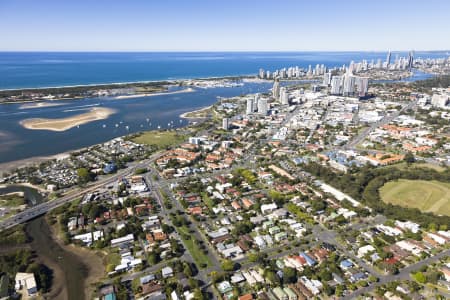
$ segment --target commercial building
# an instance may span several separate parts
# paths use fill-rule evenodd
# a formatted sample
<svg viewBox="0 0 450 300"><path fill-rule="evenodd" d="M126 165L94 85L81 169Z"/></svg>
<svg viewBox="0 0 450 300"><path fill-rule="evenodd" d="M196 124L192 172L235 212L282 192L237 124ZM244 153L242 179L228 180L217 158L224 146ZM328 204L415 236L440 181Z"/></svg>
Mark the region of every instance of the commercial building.
<svg viewBox="0 0 450 300"><path fill-rule="evenodd" d="M272 94L275 99L279 99L280 95L280 83L278 79L277 78L274 82L272 90Z"/></svg>
<svg viewBox="0 0 450 300"><path fill-rule="evenodd" d="M267 115L268 111L268 104L267 99L263 99L259 98L257 104L257 110L259 114L263 115Z"/></svg>
<svg viewBox="0 0 450 300"><path fill-rule="evenodd" d="M254 100L252 99L247 99L246 106L246 114L249 115L253 113L254 111Z"/></svg>
<svg viewBox="0 0 450 300"><path fill-rule="evenodd" d="M228 130L229 128L229 118L223 118L222 123L222 127L224 130Z"/></svg>

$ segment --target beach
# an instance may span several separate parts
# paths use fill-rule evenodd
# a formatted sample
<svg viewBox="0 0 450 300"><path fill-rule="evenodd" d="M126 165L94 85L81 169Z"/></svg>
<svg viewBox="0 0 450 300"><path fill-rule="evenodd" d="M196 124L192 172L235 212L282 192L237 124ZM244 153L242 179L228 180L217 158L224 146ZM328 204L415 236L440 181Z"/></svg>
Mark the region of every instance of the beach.
<svg viewBox="0 0 450 300"><path fill-rule="evenodd" d="M186 112L180 115L180 118L191 119L196 119L205 118L207 117L203 115L208 112L207 111L213 107L212 105L210 106L204 107L200 109L188 112Z"/></svg>
<svg viewBox="0 0 450 300"><path fill-rule="evenodd" d="M185 93L192 92L195 90L192 88L188 88L186 89L170 92L151 93L134 94L130 95L123 95L114 97L114 99L126 99L144 97L156 96L167 95Z"/></svg>
<svg viewBox="0 0 450 300"><path fill-rule="evenodd" d="M117 112L113 109L100 107L95 107L97 108L92 108L89 112L65 118L55 119L34 118L22 120L20 124L25 128L33 130L40 130L59 131L57 132L65 131L77 126L89 123L94 121L106 119L111 115Z"/></svg>

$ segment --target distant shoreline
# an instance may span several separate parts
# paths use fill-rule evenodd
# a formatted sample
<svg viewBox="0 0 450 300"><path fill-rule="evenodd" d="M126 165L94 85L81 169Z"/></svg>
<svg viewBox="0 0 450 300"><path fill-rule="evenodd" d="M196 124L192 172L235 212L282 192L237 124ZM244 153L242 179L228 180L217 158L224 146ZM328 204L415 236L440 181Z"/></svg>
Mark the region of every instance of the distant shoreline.
<svg viewBox="0 0 450 300"><path fill-rule="evenodd" d="M130 95L126 94L114 96L115 95L105 95L108 97L121 97L116 99L134 98L168 94L173 92L168 91L168 87L173 85L184 86L186 82L198 80L199 81L228 80L237 80L250 79L255 77L255 75L242 75L240 76L206 77L207 78L191 78L171 80L144 81L112 83L63 86L28 88L6 89L0 89L0 104L34 103L44 101L50 102L51 101L72 100L88 98L101 98L103 95L90 95L93 91L121 89L145 88L149 91L144 90L140 93L138 91ZM23 97L24 94L30 94L34 93L39 95L35 97ZM55 97L51 99L46 98L47 94Z"/></svg>
<svg viewBox="0 0 450 300"><path fill-rule="evenodd" d="M37 90L55 89L76 88L84 88L82 87L91 88L100 88L108 86L117 86L137 84L163 84L172 85L177 83L181 83L185 81L196 80L212 80L227 79L231 80L236 79L252 78L256 76L256 72L255 74L233 75L221 76L190 78L169 79L153 80L131 81L120 82L104 83L83 84L75 85L50 86L42 87L34 87L12 88L0 89L0 92L24 91Z"/></svg>
<svg viewBox="0 0 450 300"><path fill-rule="evenodd" d="M196 91L192 88L186 88L186 89L175 91L169 92L165 92L147 93L139 94L123 95L112 97L115 99L127 99L131 98L148 97L154 96L169 95L173 94L186 93L192 92Z"/></svg>

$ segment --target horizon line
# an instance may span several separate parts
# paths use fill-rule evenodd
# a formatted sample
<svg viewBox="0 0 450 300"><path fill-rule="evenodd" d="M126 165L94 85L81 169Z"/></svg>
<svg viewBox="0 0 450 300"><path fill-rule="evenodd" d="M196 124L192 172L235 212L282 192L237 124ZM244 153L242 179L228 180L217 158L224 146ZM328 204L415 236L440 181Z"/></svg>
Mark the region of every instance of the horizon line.
<svg viewBox="0 0 450 300"><path fill-rule="evenodd" d="M282 53L309 52L389 52L406 52L410 51L419 52L446 52L450 51L450 49L407 49L391 50L393 49L377 50L1 50L0 48L0 53L14 52L27 53L202 53L200 52L209 53Z"/></svg>

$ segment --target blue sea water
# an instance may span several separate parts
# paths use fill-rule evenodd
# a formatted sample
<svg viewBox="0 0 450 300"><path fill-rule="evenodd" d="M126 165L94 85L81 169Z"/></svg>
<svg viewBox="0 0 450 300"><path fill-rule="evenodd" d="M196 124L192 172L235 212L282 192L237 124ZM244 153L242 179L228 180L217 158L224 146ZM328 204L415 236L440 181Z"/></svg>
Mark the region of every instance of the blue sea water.
<svg viewBox="0 0 450 300"><path fill-rule="evenodd" d="M269 53L257 52L234 53L228 52L200 53L21 53L0 52L0 89L42 87L159 80L256 74L260 68L272 70L293 66L306 67L324 63L327 67L341 66L352 61L385 59L387 53L375 52L297 52ZM107 141L116 137L139 131L155 129L159 126L165 129L170 121L177 127L186 125L187 121L178 116L183 113L216 103L218 97L230 97L244 94L268 91L271 86L270 82L262 83L246 83L242 86L229 88L195 89L194 92L127 99L99 98L89 98L77 100L66 100L59 102L60 106L23 109L21 104L0 104L0 163L37 156L51 155ZM42 130L29 130L22 127L19 122L31 118L62 118L85 112L94 106L111 108L118 111L107 119L93 122L62 132L54 132ZM417 52L415 57L443 57L447 55L442 52ZM424 78L427 74L417 73L413 80Z"/></svg>
<svg viewBox="0 0 450 300"><path fill-rule="evenodd" d="M226 76L256 74L260 68L271 70L293 66L307 67L310 65L323 64L329 67L341 66L352 61L386 59L386 52L147 52L143 53L133 52L0 52L0 89L44 87L127 82ZM416 52L415 57L446 57L446 52ZM392 52L392 59L398 54L403 57L408 54Z"/></svg>

